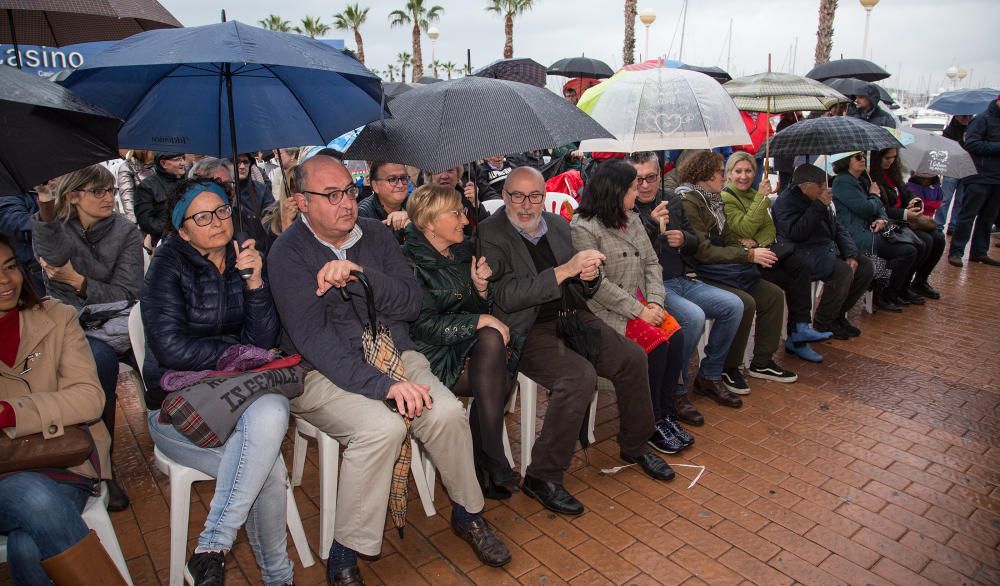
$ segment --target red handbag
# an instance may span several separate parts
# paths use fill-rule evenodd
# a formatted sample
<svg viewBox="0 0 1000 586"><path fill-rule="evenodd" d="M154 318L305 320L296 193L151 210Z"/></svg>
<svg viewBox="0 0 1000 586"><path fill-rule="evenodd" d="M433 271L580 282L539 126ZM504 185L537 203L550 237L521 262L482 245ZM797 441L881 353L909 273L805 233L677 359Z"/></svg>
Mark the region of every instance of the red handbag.
<svg viewBox="0 0 1000 586"><path fill-rule="evenodd" d="M682 328L673 316L666 312L666 317L660 326L655 326L637 317L629 320L626 324L625 336L638 344L648 354L660 345L667 342L672 335ZM641 292L637 292L637 297L644 306L648 305L645 301Z"/></svg>

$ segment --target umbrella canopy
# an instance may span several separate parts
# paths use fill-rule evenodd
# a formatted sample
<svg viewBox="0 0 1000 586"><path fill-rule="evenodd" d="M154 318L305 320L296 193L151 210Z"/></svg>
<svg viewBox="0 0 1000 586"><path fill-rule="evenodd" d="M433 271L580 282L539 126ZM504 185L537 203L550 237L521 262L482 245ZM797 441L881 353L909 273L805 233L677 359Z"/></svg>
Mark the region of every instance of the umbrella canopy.
<svg viewBox="0 0 1000 586"><path fill-rule="evenodd" d="M809 78L820 81L835 78L854 78L866 81L877 81L888 78L891 74L873 62L863 59L841 59L832 61L816 66L805 75Z"/></svg>
<svg viewBox="0 0 1000 586"><path fill-rule="evenodd" d="M717 66L699 66L684 64L678 68L698 72L708 75L719 82L723 84L733 79L732 78L729 73Z"/></svg>
<svg viewBox="0 0 1000 586"><path fill-rule="evenodd" d="M895 102L889 93L883 87L878 84L853 78L836 78L823 81L824 84L847 96L866 95L865 88L870 85L875 87L879 93L879 98L883 103L892 104Z"/></svg>
<svg viewBox="0 0 1000 586"><path fill-rule="evenodd" d="M157 0L0 0L0 43L44 45L56 47L86 42L119 40L144 31L165 28L178 28L182 26Z"/></svg>
<svg viewBox="0 0 1000 586"><path fill-rule="evenodd" d="M703 74L691 71L658 67L650 70L622 72L587 91L577 105L615 136L609 139L584 140L580 148L585 151L626 152L671 149L704 149L751 142L739 111L726 91L714 80Z"/></svg>
<svg viewBox="0 0 1000 586"><path fill-rule="evenodd" d="M624 71L639 71L658 68L678 68L684 65L682 62L669 59L652 59L640 63L636 63L624 66L618 70L619 72Z"/></svg>
<svg viewBox="0 0 1000 586"><path fill-rule="evenodd" d="M770 156L816 155L862 150L866 151L893 148L901 149L903 145L889 132L884 128L853 117L840 116L836 117L822 117L798 122L782 130L769 139L770 149ZM765 147L761 147L757 153L758 158L764 156Z"/></svg>
<svg viewBox="0 0 1000 586"><path fill-rule="evenodd" d="M150 31L118 42L72 74L61 84L126 120L118 139L122 147L162 151L175 151L232 158L234 152L249 152L293 145L322 144L383 115L381 81L355 59L324 43L299 35L275 32L233 21L199 27Z"/></svg>
<svg viewBox="0 0 1000 586"><path fill-rule="evenodd" d="M1000 90L988 88L982 89L968 89L945 92L939 95L928 104L927 109L938 111L953 115L974 115L984 112L991 102L995 101L1000 95Z"/></svg>
<svg viewBox="0 0 1000 586"><path fill-rule="evenodd" d="M848 101L844 95L817 81L788 73L768 72L743 77L727 82L723 86L740 110L749 111L778 113L800 111L825 111L835 104Z"/></svg>
<svg viewBox="0 0 1000 586"><path fill-rule="evenodd" d="M424 85L428 84L437 83L443 81L443 79L431 76L422 76L413 83L420 84L424 84Z"/></svg>
<svg viewBox="0 0 1000 586"><path fill-rule="evenodd" d="M583 57L573 57L561 59L552 64L547 70L547 74L568 77L579 77L597 79L609 78L615 73L607 64L602 61L595 59Z"/></svg>
<svg viewBox="0 0 1000 586"><path fill-rule="evenodd" d="M421 84L402 82L390 82L383 85L384 93L387 98L395 98L404 93L413 89L421 88Z"/></svg>
<svg viewBox="0 0 1000 586"><path fill-rule="evenodd" d="M915 128L907 128L903 133L912 136L912 142L906 140L902 141L907 147L898 152L903 162L910 171L924 174L943 175L949 177L960 178L976 174L977 170L969 153L957 142L929 131Z"/></svg>
<svg viewBox="0 0 1000 586"><path fill-rule="evenodd" d="M70 91L41 77L10 67L0 67L0 196L22 193L49 179L101 161L118 158L116 137L123 122L110 113L88 103Z"/></svg>
<svg viewBox="0 0 1000 586"><path fill-rule="evenodd" d="M544 87L546 82L546 70L541 64L529 58L518 58L514 59L503 59L495 61L474 71L471 75L476 77L489 78L519 82L539 87Z"/></svg>
<svg viewBox="0 0 1000 586"><path fill-rule="evenodd" d="M350 159L388 161L415 166L425 171L438 172L488 156L516 153L543 148L552 148L587 138L610 137L609 133L591 118L551 91L516 82L475 77L466 77L414 89L396 98L392 104L394 119L368 124L345 154Z"/></svg>

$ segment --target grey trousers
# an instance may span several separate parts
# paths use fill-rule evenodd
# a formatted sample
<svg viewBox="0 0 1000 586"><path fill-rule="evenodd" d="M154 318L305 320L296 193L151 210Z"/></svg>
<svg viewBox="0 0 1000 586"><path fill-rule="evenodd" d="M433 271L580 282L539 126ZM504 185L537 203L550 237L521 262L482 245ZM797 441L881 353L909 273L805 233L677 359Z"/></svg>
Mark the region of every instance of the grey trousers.
<svg viewBox="0 0 1000 586"><path fill-rule="evenodd" d="M291 402L291 411L328 434L345 447L341 458L334 537L337 542L364 555L375 556L381 551L393 466L405 436L405 427L401 416L387 408L384 403L337 387L317 370L306 375L304 393ZM417 351L404 351L402 355L407 379L416 383L429 385L434 407L413 420L411 427L414 436L422 445L438 471L451 500L472 513L481 512L485 504L475 472L471 433L462 404L433 374L425 357Z"/></svg>

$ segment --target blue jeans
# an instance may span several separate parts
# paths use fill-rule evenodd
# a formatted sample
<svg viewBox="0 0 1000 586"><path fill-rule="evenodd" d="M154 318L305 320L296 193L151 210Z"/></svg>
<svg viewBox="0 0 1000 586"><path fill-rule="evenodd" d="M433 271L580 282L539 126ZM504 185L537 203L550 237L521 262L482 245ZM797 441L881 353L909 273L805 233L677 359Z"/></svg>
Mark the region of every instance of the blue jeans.
<svg viewBox="0 0 1000 586"><path fill-rule="evenodd" d="M943 195L943 199L941 205L935 212L934 219L939 229L944 231L947 220L947 231L952 233L956 225L956 221L961 209L964 197L964 186L958 179L950 177L944 177L941 184ZM951 218L948 222L948 216L949 204L952 207Z"/></svg>
<svg viewBox="0 0 1000 586"><path fill-rule="evenodd" d="M78 487L59 483L44 475L32 472L19 472L0 480L0 534L7 534L7 556L13 583L30 585L51 583L40 563L70 548L86 536L89 530L80 515L89 497L87 492Z"/></svg>
<svg viewBox="0 0 1000 586"><path fill-rule="evenodd" d="M98 378L105 395L105 404L101 418L113 440L114 435L116 403L116 390L119 373L119 357L112 347L101 341L87 337L97 368Z"/></svg>
<svg viewBox="0 0 1000 586"><path fill-rule="evenodd" d="M216 488L196 551L229 551L233 546L239 527L245 523L249 541L266 584L288 584L293 578L293 566L287 554L286 529L286 505L287 473L279 450L287 429L289 414L288 399L282 395L266 394L254 401L238 420L235 430L223 446L215 448L204 448L194 445L171 425L158 422L159 409L148 414L149 430L155 444L168 458L216 478ZM186 502L175 506L189 506Z"/></svg>
<svg viewBox="0 0 1000 586"><path fill-rule="evenodd" d="M739 297L729 292L693 279L681 276L663 281L667 293L666 310L679 321L684 331L684 365L688 364L695 351L704 330L706 318L715 319L705 350L705 356L699 368L699 375L708 380L720 380L725 360L742 319L743 304ZM688 372L684 367L682 383L677 394L685 394L688 381Z"/></svg>

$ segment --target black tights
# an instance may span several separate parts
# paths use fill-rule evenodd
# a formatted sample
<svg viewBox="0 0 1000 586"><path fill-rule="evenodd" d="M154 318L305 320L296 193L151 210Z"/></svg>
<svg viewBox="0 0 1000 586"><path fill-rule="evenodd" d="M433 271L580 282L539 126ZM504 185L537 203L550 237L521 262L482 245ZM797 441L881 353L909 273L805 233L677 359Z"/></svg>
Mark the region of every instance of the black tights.
<svg viewBox="0 0 1000 586"><path fill-rule="evenodd" d="M650 390L654 417L657 421L673 413L674 400L680 374L684 364L684 335L682 330L678 330L669 338L667 342L658 346L647 355Z"/></svg>
<svg viewBox="0 0 1000 586"><path fill-rule="evenodd" d="M474 397L474 408L470 410L470 424L475 454L484 454L496 464L507 463L502 440L505 407L511 391L510 379L507 370L507 355L502 336L498 330L490 327L479 329L466 366L452 390L456 396Z"/></svg>

